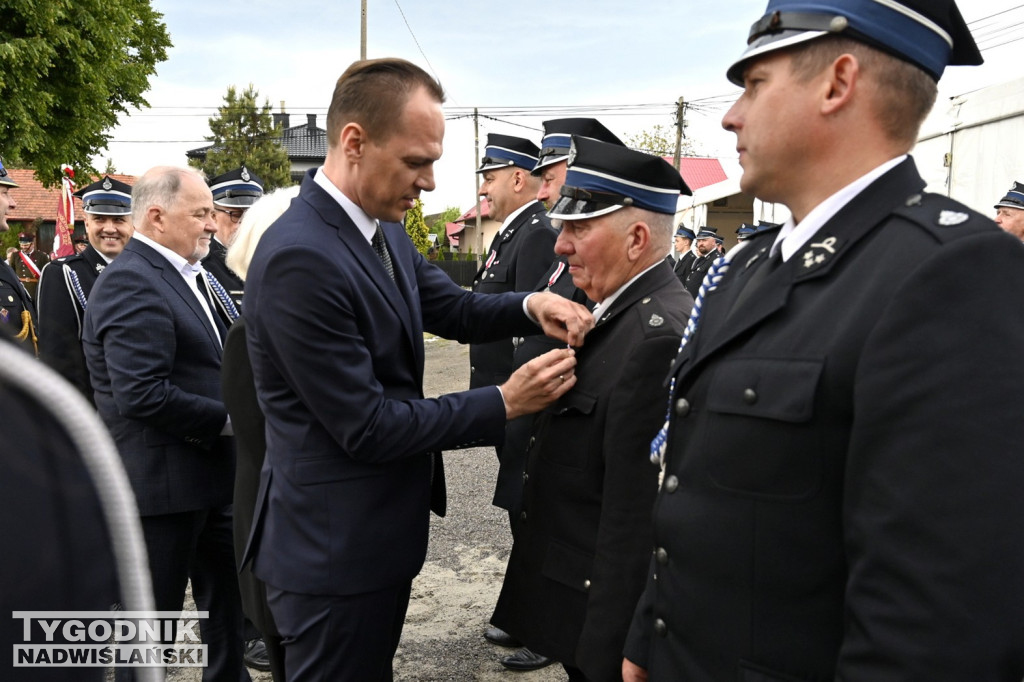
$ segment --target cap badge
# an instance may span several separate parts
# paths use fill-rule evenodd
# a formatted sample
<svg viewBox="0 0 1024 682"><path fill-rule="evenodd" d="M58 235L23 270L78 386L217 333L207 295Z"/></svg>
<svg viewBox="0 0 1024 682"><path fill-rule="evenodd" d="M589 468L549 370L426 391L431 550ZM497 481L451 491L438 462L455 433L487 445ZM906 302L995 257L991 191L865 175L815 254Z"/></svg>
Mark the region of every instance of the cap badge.
<svg viewBox="0 0 1024 682"><path fill-rule="evenodd" d="M803 255L805 268L810 268L825 262L830 256L835 254L835 248L837 240L835 237L828 237L821 242L811 244L809 249ZM818 250L826 252L825 254Z"/></svg>
<svg viewBox="0 0 1024 682"><path fill-rule="evenodd" d="M652 327L661 327L664 323L664 319L657 314L653 314L650 319L648 324Z"/></svg>
<svg viewBox="0 0 1024 682"><path fill-rule="evenodd" d="M107 191L111 190L113 186L109 178L105 178L102 184L102 188Z"/></svg>
<svg viewBox="0 0 1024 682"><path fill-rule="evenodd" d="M249 181L251 177L249 173L245 167L243 165L241 173L241 179L247 182Z"/></svg>
<svg viewBox="0 0 1024 682"><path fill-rule="evenodd" d="M938 224L942 226L955 226L963 223L969 219L969 215L962 212L943 210L939 215L938 220Z"/></svg>
<svg viewBox="0 0 1024 682"><path fill-rule="evenodd" d="M571 142L569 151L567 159L567 166L573 166L577 155L577 151L576 146L574 141Z"/></svg>

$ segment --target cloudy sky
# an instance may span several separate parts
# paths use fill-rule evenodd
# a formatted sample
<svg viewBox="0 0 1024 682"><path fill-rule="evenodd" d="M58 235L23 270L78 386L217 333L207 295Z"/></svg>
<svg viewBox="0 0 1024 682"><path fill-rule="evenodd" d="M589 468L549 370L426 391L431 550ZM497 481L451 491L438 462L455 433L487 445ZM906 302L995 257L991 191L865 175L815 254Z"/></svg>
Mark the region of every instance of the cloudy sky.
<svg viewBox="0 0 1024 682"><path fill-rule="evenodd" d="M568 116L594 116L622 138L659 124L672 127L675 103L681 96L693 105L686 110L687 134L700 154L735 159L733 136L720 130L719 121L739 91L725 80L724 71L742 51L749 27L763 12L767 0L642 0L633 3L605 0L521 0L512 3L439 0L368 0L368 57L400 56L415 62L438 76L448 93L445 153L436 168L437 190L423 196L428 214L455 205L465 210L474 204L474 129L471 112L478 107L481 151L488 132L521 135L539 142L543 120ZM152 0L163 15L173 43L146 96L152 108L133 113L116 128L107 154L119 172L137 174L156 164L185 164L184 151L205 144L209 121L231 84L242 90L250 84L278 110L282 100L295 126L313 112L322 128L334 81L360 53L360 0ZM950 68L940 84L940 98L1020 77L1019 58L1024 41L1024 4L1019 0L962 0L959 4L983 51L985 66Z"/></svg>

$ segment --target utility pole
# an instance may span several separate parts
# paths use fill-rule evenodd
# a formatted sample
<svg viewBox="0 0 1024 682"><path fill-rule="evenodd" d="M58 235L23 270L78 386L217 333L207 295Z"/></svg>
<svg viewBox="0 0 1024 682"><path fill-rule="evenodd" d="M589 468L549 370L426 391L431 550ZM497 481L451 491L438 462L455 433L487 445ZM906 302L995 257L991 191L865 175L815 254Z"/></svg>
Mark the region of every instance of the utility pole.
<svg viewBox="0 0 1024 682"><path fill-rule="evenodd" d="M474 172L476 195L476 218L477 252L478 259L483 249L481 205L479 189L480 185L480 175ZM479 149L479 131L478 108L474 106L474 164L473 169L479 168L480 164Z"/></svg>
<svg viewBox="0 0 1024 682"><path fill-rule="evenodd" d="M684 99L681 95L677 102L676 121L677 132L673 166L678 170L680 169L681 149L681 144L683 132L685 125L684 121L685 105Z"/></svg>
<svg viewBox="0 0 1024 682"><path fill-rule="evenodd" d="M361 34L360 57L361 60L366 60L367 56L366 46L367 40L367 0L361 0Z"/></svg>

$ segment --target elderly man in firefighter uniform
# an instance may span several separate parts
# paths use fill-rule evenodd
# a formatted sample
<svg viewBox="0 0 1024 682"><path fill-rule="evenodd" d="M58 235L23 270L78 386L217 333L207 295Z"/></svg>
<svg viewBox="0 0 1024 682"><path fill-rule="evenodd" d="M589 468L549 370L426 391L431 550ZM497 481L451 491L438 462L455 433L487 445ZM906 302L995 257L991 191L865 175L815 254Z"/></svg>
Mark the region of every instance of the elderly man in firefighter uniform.
<svg viewBox="0 0 1024 682"><path fill-rule="evenodd" d="M492 622L525 643L530 650L561 662L571 681L612 682L620 677L622 647L637 598L643 588L652 536L650 510L657 488L658 471L650 466L647 455L650 437L659 427L665 397L660 389L667 365L675 353L693 302L664 258L673 234L673 220L680 193L691 193L676 169L659 157L575 135L565 183L549 216L563 221L555 252L566 257L574 283L594 302L595 327L577 353L577 386L536 418L529 443L522 505L505 579Z"/></svg>

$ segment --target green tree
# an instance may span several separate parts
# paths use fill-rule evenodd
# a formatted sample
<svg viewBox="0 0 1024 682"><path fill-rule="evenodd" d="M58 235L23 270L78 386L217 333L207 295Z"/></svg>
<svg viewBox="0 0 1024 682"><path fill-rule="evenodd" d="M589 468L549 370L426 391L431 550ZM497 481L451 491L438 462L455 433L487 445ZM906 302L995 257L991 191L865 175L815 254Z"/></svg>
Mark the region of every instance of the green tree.
<svg viewBox="0 0 1024 682"><path fill-rule="evenodd" d="M673 157L675 152L676 130L672 127L658 124L647 130L642 130L636 134L624 136L624 141L628 147L664 157ZM692 139L684 138L681 142L681 156L692 156L696 154L696 147Z"/></svg>
<svg viewBox="0 0 1024 682"><path fill-rule="evenodd" d="M420 253L425 255L428 251L430 246L429 237L429 231L423 216L423 209L421 200L417 198L413 208L406 212L405 221L405 229L414 245Z"/></svg>
<svg viewBox="0 0 1024 682"><path fill-rule="evenodd" d="M217 115L209 119L211 135L204 138L214 144L207 152L204 160L190 159L188 164L205 172L208 177L212 178L244 165L262 180L266 191L293 184L290 175L290 164L286 149L280 144L281 128L274 126L271 105L267 99L261 107L257 105L258 93L251 83L239 96L234 86L229 86Z"/></svg>
<svg viewBox="0 0 1024 682"><path fill-rule="evenodd" d="M431 226L430 231L437 235L437 245L444 245L447 241L447 236L446 227L447 223L452 222L462 214L461 208L449 206L437 218Z"/></svg>
<svg viewBox="0 0 1024 682"><path fill-rule="evenodd" d="M44 2L27 2L23 0L0 0L0 101L4 113L0 119L0 146L6 163L34 168L40 181L49 186L59 185L62 164L67 163L84 175L94 174L91 158L107 148L110 130L130 107L149 107L142 95L149 89L149 79L158 63L166 60L171 42L161 15L152 8L150 0L48 0Z"/></svg>

